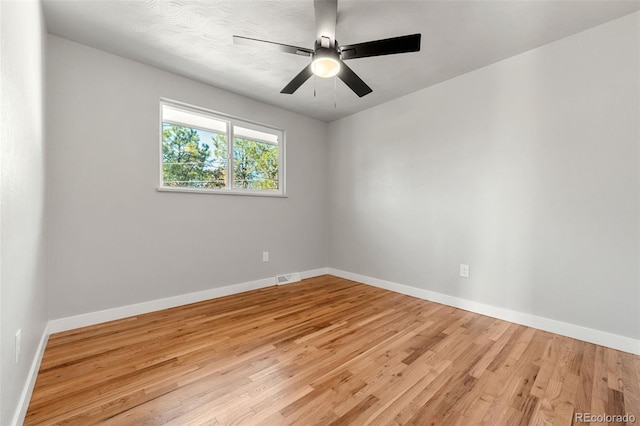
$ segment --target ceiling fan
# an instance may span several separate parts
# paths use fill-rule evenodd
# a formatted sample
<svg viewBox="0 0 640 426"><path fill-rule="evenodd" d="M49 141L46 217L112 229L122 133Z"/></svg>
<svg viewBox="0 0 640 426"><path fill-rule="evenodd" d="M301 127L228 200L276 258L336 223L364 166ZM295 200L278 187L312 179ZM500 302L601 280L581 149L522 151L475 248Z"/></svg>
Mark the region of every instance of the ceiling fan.
<svg viewBox="0 0 640 426"><path fill-rule="evenodd" d="M317 36L313 49L233 35L234 44L249 45L289 53L311 57L312 61L282 89L280 93L292 94L306 81L313 75L324 78L337 76L353 91L360 97L372 92L371 88L352 70L345 64L344 60L401 53L416 52L420 50L421 33L348 45L339 45L335 38L335 34L337 18L337 0L314 0L314 4Z"/></svg>

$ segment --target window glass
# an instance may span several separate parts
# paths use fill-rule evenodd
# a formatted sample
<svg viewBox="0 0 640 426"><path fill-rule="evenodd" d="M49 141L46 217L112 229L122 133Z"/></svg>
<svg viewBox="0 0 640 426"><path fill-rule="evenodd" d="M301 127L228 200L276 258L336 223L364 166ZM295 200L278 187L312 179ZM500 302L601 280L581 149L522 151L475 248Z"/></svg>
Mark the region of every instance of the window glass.
<svg viewBox="0 0 640 426"><path fill-rule="evenodd" d="M161 122L162 134L161 140L162 156L161 188L180 188L210 190L217 190L216 192L284 194L282 183L283 171L283 131L235 118L163 102Z"/></svg>

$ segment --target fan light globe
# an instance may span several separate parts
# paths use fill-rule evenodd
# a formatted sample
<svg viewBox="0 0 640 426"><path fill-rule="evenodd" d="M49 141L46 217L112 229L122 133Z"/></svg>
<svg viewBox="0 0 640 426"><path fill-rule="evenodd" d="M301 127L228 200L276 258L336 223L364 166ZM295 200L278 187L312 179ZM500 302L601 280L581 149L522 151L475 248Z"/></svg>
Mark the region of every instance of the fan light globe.
<svg viewBox="0 0 640 426"><path fill-rule="evenodd" d="M339 72L341 67L339 61L331 57L320 57L315 59L312 63L312 70L313 74L319 77L323 78L327 78L336 76Z"/></svg>

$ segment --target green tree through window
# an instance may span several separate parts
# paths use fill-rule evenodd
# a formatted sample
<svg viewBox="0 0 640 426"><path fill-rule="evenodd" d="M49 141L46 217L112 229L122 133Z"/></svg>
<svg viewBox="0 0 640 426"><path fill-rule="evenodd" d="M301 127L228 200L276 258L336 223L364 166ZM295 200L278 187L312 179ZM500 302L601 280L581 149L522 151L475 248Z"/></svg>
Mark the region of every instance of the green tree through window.
<svg viewBox="0 0 640 426"><path fill-rule="evenodd" d="M233 151L233 164L234 188L255 189L266 189L277 190L279 186L278 160L279 156L277 145L241 138L234 138ZM214 152L216 156L220 156L226 153L226 142L225 138L219 137L213 137Z"/></svg>
<svg viewBox="0 0 640 426"><path fill-rule="evenodd" d="M164 185L174 187L209 188L225 188L225 164L221 164L219 159L212 156L209 145L200 141L200 134L194 129L165 123L163 127L162 141L163 169L163 177ZM223 140L226 138L222 135L215 135ZM221 152L222 158L226 158L226 153Z"/></svg>

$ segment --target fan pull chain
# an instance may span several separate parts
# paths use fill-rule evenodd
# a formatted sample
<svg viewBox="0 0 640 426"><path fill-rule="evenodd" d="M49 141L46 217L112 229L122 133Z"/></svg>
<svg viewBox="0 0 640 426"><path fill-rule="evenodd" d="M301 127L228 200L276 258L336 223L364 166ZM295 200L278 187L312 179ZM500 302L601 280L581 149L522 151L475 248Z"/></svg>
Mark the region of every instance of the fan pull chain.
<svg viewBox="0 0 640 426"><path fill-rule="evenodd" d="M314 99L316 96L316 78L317 78L314 74L313 79L313 83L314 89L313 87Z"/></svg>

